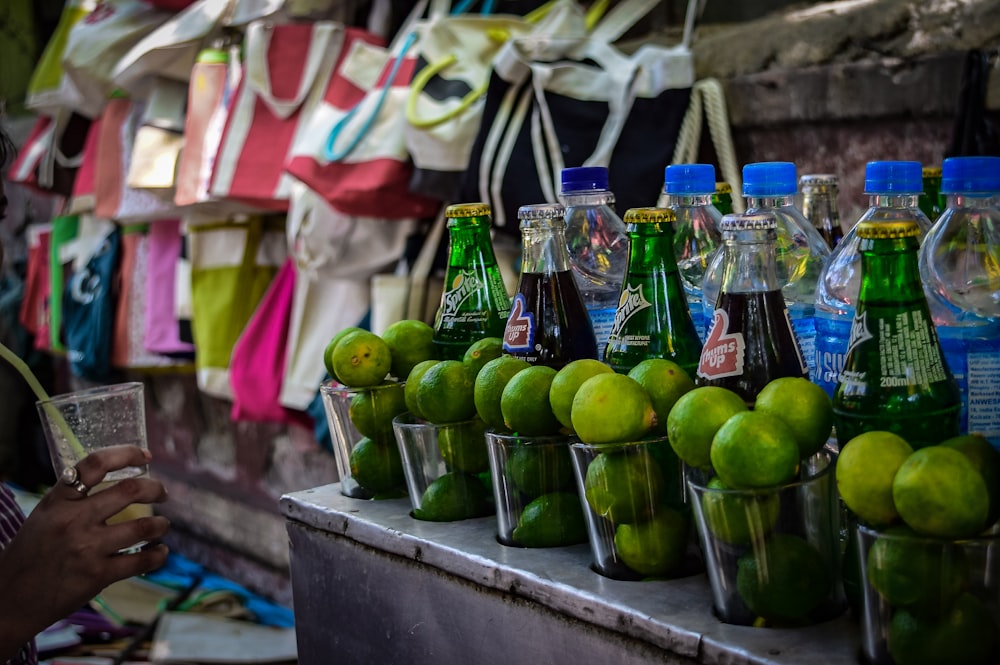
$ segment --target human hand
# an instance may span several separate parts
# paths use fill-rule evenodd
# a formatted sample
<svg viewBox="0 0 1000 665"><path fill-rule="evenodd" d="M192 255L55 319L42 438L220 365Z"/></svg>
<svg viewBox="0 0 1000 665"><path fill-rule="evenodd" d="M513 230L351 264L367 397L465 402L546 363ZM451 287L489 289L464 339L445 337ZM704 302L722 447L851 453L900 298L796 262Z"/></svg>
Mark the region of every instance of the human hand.
<svg viewBox="0 0 1000 665"><path fill-rule="evenodd" d="M60 481L38 503L12 541L0 554L0 588L5 590L3 603L0 609L0 662L9 647L15 650L43 629L76 610L113 582L157 569L165 562L169 550L161 543L135 553L119 554L119 550L143 541L154 542L166 534L170 522L163 516L150 516L110 525L105 521L132 503L159 503L166 500L166 491L161 482L145 477L123 479L101 492L89 491L109 472L131 466L143 466L151 459L147 450L130 445L109 447L90 454L76 465L81 490Z"/></svg>

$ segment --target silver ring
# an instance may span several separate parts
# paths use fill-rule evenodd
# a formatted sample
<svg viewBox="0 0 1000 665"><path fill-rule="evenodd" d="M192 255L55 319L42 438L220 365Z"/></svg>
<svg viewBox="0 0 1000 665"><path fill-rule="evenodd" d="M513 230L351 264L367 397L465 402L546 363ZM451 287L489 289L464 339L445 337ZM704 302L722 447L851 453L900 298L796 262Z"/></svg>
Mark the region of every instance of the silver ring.
<svg viewBox="0 0 1000 665"><path fill-rule="evenodd" d="M61 475L61 481L75 490L82 495L87 495L90 488L79 479L79 470L74 466L69 466L64 469Z"/></svg>

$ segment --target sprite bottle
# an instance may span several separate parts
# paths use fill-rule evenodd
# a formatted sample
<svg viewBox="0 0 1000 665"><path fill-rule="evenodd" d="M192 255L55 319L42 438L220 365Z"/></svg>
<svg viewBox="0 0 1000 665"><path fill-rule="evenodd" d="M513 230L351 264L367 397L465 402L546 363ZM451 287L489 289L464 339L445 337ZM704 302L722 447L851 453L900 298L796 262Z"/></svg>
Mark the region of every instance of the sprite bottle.
<svg viewBox="0 0 1000 665"><path fill-rule="evenodd" d="M902 437L915 448L935 444L959 434L960 397L958 387L945 361L921 282L918 264L920 228L915 220L859 222L856 227L861 253L861 284L844 367L833 397L836 434L841 449L856 435L873 430L890 431Z"/></svg>
<svg viewBox="0 0 1000 665"><path fill-rule="evenodd" d="M627 211L624 218L629 239L628 263L611 334L604 355L604 362L620 373L627 373L640 362L649 358L664 358L674 361L693 377L700 357L701 344L687 304L673 248L675 214L671 209L653 208L635 208Z"/></svg>
<svg viewBox="0 0 1000 665"><path fill-rule="evenodd" d="M502 337L510 307L510 300L505 288L495 255L490 234L491 208L483 203L449 205L445 212L449 234L448 262L441 302L435 318L433 341L441 360L461 360L469 346L485 337Z"/></svg>
<svg viewBox="0 0 1000 665"><path fill-rule="evenodd" d="M922 167L922 192L919 198L919 206L931 223L935 222L947 206L945 198L941 191L942 179L942 167L938 166Z"/></svg>

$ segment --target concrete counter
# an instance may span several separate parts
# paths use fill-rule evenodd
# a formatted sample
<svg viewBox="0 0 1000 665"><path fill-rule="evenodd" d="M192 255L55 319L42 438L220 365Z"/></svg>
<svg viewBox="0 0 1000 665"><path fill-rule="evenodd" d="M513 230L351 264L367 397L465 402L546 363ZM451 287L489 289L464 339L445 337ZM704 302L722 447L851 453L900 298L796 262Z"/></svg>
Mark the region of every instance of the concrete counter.
<svg viewBox="0 0 1000 665"><path fill-rule="evenodd" d="M290 539L292 586L297 625L299 660L302 665L419 663L478 665L548 663L681 663L787 665L856 665L860 632L848 616L803 629L754 628L721 624L712 613L708 580L703 574L670 581L623 582L606 578L590 570L591 555L588 545L547 549L524 549L501 546L496 540L495 517L448 523L423 522L409 517L409 500L364 501L342 497L338 483L285 495L280 501Z"/></svg>

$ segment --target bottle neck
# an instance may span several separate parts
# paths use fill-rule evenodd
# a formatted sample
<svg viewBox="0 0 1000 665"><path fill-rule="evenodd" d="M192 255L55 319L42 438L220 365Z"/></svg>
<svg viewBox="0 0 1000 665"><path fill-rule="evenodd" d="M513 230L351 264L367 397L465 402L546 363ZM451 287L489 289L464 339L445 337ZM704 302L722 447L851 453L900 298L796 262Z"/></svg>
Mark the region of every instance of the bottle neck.
<svg viewBox="0 0 1000 665"><path fill-rule="evenodd" d="M656 271L664 273L677 273L678 269L673 248L674 231L671 224L649 223L630 224L627 229L629 240L629 248L628 277L638 273L648 274Z"/></svg>
<svg viewBox="0 0 1000 665"><path fill-rule="evenodd" d="M794 193L789 194L766 196L746 196L747 210L792 207L795 207Z"/></svg>
<svg viewBox="0 0 1000 665"><path fill-rule="evenodd" d="M449 268L459 268L479 264L491 264L496 262L490 235L490 223L488 217L469 217L449 220L448 228L449 232Z"/></svg>
<svg viewBox="0 0 1000 665"><path fill-rule="evenodd" d="M522 273L548 273L563 272L570 269L570 262L566 244L564 227L561 222L557 225L544 223L522 228Z"/></svg>
<svg viewBox="0 0 1000 665"><path fill-rule="evenodd" d="M916 237L888 239L860 239L861 263L861 285L858 299L859 308L866 304L899 302L900 303L923 302L926 308L926 303L919 272L918 253L919 244Z"/></svg>
<svg viewBox="0 0 1000 665"><path fill-rule="evenodd" d="M984 194L952 193L947 195L947 208L981 208L996 207L1000 206L1000 195L996 194Z"/></svg>
<svg viewBox="0 0 1000 665"><path fill-rule="evenodd" d="M565 192L560 195L560 202L566 207L605 206L614 207L615 202L615 198L612 192L608 190L585 190L587 191Z"/></svg>
<svg viewBox="0 0 1000 665"><path fill-rule="evenodd" d="M919 194L881 193L874 193L869 196L870 207L887 208L917 208L919 203Z"/></svg>
<svg viewBox="0 0 1000 665"><path fill-rule="evenodd" d="M776 276L775 249L776 232L772 230L744 230L725 233L723 243L723 261L724 265L721 288L722 293L743 293L776 291L782 287Z"/></svg>
<svg viewBox="0 0 1000 665"><path fill-rule="evenodd" d="M666 207L687 206L692 207L711 205L711 193L695 194L674 194L664 193L664 200Z"/></svg>

